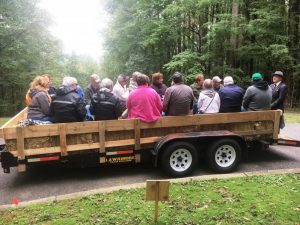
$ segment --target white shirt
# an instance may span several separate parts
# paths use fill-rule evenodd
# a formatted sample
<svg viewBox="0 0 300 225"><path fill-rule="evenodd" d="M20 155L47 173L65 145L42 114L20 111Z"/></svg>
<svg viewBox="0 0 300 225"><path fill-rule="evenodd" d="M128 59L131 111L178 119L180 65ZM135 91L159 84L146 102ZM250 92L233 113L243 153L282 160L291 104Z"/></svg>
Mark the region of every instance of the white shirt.
<svg viewBox="0 0 300 225"><path fill-rule="evenodd" d="M278 87L281 82L280 80L279 82L275 83L275 86Z"/></svg>
<svg viewBox="0 0 300 225"><path fill-rule="evenodd" d="M220 98L218 93L216 91L214 97L212 100L213 91L209 90L205 90L201 92L200 93L198 102L198 106L199 110L205 113L218 113L220 108ZM205 94L208 93L209 93L209 95Z"/></svg>
<svg viewBox="0 0 300 225"><path fill-rule="evenodd" d="M129 94L129 89L127 89L126 84L123 88L121 85L118 81L117 81L113 88L113 93L122 101L127 101Z"/></svg>

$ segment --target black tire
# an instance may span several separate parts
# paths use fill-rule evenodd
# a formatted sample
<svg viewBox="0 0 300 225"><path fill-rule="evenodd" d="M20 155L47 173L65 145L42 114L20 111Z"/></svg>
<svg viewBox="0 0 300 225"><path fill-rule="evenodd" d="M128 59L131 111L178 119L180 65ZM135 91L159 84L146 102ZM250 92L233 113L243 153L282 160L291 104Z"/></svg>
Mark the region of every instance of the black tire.
<svg viewBox="0 0 300 225"><path fill-rule="evenodd" d="M241 159L241 149L240 144L236 141L232 139L228 138L223 138L225 139L220 139L215 142L211 144L207 150L207 156L208 162L211 168L216 172L224 173L228 173L234 171L237 167L238 166Z"/></svg>
<svg viewBox="0 0 300 225"><path fill-rule="evenodd" d="M160 157L161 166L164 172L173 177L182 177L187 175L193 172L198 161L198 155L196 150L194 146L191 144L187 142L174 142L169 145L164 149L162 149L161 159Z"/></svg>

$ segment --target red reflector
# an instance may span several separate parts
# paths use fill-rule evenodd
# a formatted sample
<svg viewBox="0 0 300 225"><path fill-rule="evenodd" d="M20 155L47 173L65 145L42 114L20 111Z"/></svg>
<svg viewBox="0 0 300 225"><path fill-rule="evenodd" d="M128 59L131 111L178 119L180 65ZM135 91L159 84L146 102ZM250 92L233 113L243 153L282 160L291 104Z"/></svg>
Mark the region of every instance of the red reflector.
<svg viewBox="0 0 300 225"><path fill-rule="evenodd" d="M40 158L40 161L54 161L59 160L59 156L54 156L52 157L46 157Z"/></svg>
<svg viewBox="0 0 300 225"><path fill-rule="evenodd" d="M297 142L289 141L285 141L285 144L292 145L297 145Z"/></svg>
<svg viewBox="0 0 300 225"><path fill-rule="evenodd" d="M126 150L122 151L117 151L117 154L132 154L133 152L133 150Z"/></svg>

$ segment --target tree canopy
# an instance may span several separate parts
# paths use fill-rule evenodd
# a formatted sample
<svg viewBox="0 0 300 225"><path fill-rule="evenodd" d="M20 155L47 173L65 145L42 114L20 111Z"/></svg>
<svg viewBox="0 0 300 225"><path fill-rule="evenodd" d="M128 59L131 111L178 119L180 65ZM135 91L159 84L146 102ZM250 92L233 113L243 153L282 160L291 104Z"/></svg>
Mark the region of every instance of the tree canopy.
<svg viewBox="0 0 300 225"><path fill-rule="evenodd" d="M232 75L239 84L249 83L251 74L258 71L263 74L266 80L271 81L271 73L277 70L282 70L285 75L285 80L289 87L289 106L300 101L300 88L299 25L300 3L296 0L276 0L272 1L248 0L131 0L112 1L106 0L106 10L111 14L111 22L106 34L105 48L106 52L103 62L103 69L107 75L114 76L119 73L131 73L137 70L149 74L158 71L163 71L168 81L171 74L177 70L183 72L188 83L192 82L196 73L203 72L206 77Z"/></svg>
<svg viewBox="0 0 300 225"><path fill-rule="evenodd" d="M68 75L76 77L82 86L86 86L90 74L99 71L99 64L89 57L73 54L69 55L63 54L61 42L53 37L48 30L49 25L51 25L51 20L46 11L38 7L37 8L38 0L13 0L9 1L0 1L0 13L1 17L0 24L0 116L10 116L21 110L25 105L25 95L31 81L35 76L47 73L51 74L55 85L61 85L62 77Z"/></svg>

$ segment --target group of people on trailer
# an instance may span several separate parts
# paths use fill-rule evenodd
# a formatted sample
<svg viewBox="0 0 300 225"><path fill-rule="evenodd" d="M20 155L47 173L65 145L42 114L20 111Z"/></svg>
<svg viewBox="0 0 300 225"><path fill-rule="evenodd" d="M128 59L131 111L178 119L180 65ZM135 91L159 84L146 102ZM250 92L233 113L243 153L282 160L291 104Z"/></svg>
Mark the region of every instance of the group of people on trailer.
<svg viewBox="0 0 300 225"><path fill-rule="evenodd" d="M123 118L137 118L146 122L151 122L155 121L162 116L181 116L193 114L219 113L266 110L273 109L283 109L283 104L287 91L286 85L282 82L283 74L281 71L277 71L273 74L273 83L269 86L260 73L253 73L252 78L253 84L245 91L234 83L232 76L225 76L222 85L222 80L217 75L211 79L205 79L203 73L196 75L194 84L189 86L184 84L183 75L179 72L175 72L172 77L172 84L168 88L163 82L163 74L158 72L151 75L151 82L148 76L139 72L134 72L131 77L121 74L118 76L115 86L111 79L107 78L101 79L96 73L90 76L91 81L85 91L78 85L76 78L68 76L63 78L62 85L58 89L52 86L51 76L47 74L35 77L26 95L26 103L28 106L28 119L47 122L60 123L78 122L88 120L110 120Z"/></svg>

